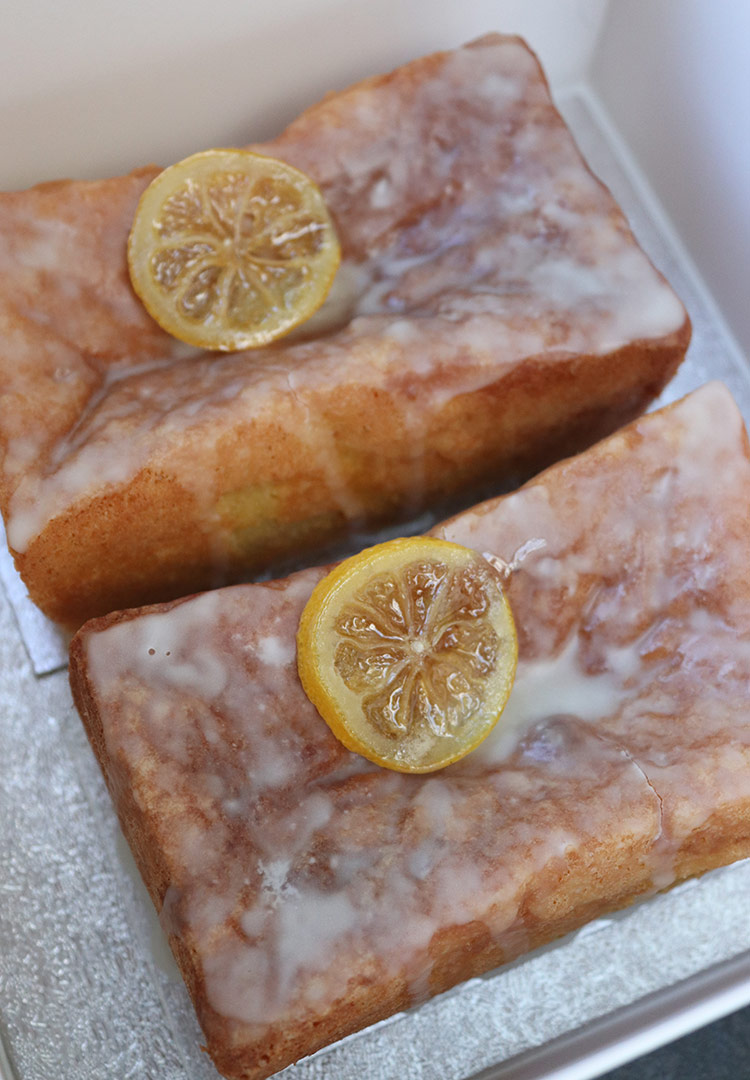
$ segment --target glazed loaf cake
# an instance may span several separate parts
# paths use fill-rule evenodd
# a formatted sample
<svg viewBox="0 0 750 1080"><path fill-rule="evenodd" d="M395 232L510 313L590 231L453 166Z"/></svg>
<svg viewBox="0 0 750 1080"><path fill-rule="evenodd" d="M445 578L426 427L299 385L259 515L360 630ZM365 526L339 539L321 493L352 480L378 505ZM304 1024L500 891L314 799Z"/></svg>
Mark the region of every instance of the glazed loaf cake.
<svg viewBox="0 0 750 1080"><path fill-rule="evenodd" d="M337 224L345 256L328 302L298 336L251 354L199 354L161 332L130 290L125 243L139 197L157 169L99 182L59 182L0 197L0 501L11 551L33 599L52 618L70 627L115 608L168 599L277 566L363 529L400 519L492 480L494 490L596 440L640 412L672 375L687 347L691 328L682 305L639 248L608 190L591 175L554 106L536 58L519 39L491 35L459 50L433 55L324 99L261 150L300 167L319 182Z"/></svg>
<svg viewBox="0 0 750 1080"><path fill-rule="evenodd" d="M256 1080L344 1035L517 956L630 901L750 853L750 460L743 422L726 388L713 383L680 402L647 416L579 456L556 465L515 493L463 513L433 531L477 550L503 570L521 648L515 685L498 727L472 755L437 774L414 776L384 770L343 749L304 695L295 670L295 636L302 607L324 571L312 568L271 584L239 585L172 603L93 620L73 640L70 669L73 692L126 833L186 980L216 1065L227 1077Z"/></svg>

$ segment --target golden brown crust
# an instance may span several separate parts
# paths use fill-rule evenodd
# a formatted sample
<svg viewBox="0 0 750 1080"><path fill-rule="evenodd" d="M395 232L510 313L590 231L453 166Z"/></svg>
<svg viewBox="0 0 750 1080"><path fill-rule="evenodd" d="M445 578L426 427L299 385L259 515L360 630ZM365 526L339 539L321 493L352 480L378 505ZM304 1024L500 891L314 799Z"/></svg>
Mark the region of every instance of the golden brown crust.
<svg viewBox="0 0 750 1080"><path fill-rule="evenodd" d="M223 485L227 493L242 489L250 473L256 485L274 483L285 489L283 511L263 528L243 521L238 509L236 533L245 539L219 550L201 524L194 497L172 477L143 470L127 488L110 492L53 520L18 563L33 598L53 619L74 628L90 617L127 607L177 598L282 564L304 549L310 562L346 529L346 521L325 500L325 493L295 469L303 450L293 453L275 430L253 424L225 435L222 453L226 463ZM468 504L497 477L523 479L590 444L640 414L677 369L690 338L687 324L663 344L637 343L601 357L581 357L553 363L531 359L494 384L451 401L432 422L425 446L420 495L398 485L407 451L387 399L365 392L342 395L326 404L333 431L365 433L366 445L357 448L349 434L347 485L359 492L371 526L399 519L434 505Z"/></svg>

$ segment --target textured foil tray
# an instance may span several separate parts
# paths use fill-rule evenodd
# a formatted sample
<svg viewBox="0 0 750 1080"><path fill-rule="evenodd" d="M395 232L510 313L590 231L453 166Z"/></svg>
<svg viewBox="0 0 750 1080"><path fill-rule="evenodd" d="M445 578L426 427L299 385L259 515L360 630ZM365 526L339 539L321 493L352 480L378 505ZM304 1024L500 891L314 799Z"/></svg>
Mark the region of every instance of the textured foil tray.
<svg viewBox="0 0 750 1080"><path fill-rule="evenodd" d="M0 560L0 903L0 1078L11 1080L216 1080L190 1003L119 828L97 766L72 704L65 671L66 640L32 607L4 550ZM747 918L750 866L748 861L710 874L590 926L501 970L337 1043L280 1074L288 1080L450 1080L551 1077L582 1080L750 999L750 922ZM725 381L750 420L750 372L685 252L596 100L585 88L569 93L560 104L587 158L623 206L640 241L680 294L693 319L694 335L688 359L663 396L664 403L715 377Z"/></svg>

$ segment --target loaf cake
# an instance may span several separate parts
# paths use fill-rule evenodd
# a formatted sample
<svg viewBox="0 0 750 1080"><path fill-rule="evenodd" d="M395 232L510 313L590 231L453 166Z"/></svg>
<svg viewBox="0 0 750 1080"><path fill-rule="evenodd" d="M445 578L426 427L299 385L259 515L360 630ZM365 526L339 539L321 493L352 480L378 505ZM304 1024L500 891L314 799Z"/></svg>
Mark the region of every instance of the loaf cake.
<svg viewBox="0 0 750 1080"><path fill-rule="evenodd" d="M482 552L504 575L520 638L516 682L497 728L473 754L436 774L405 776L376 766L339 745L302 691L294 661L299 614L323 570L310 568L273 583L238 585L174 602L92 620L73 638L70 673L73 692L129 841L193 998L214 1062L227 1077L258 1080L327 1043L519 955L600 915L750 853L750 460L743 422L726 388L712 383L680 402L638 420L581 455L556 465L513 494L491 500L446 522L433 532Z"/></svg>
<svg viewBox="0 0 750 1080"><path fill-rule="evenodd" d="M339 231L344 258L326 305L296 336L248 354L199 353L171 338L153 322L130 288L125 245L139 196L158 170L149 167L120 178L94 182L59 182L0 196L0 499L10 548L31 596L48 615L71 628L116 608L163 600L293 563L353 535L492 484L494 490L600 438L640 412L672 375L687 348L691 328L683 306L638 246L610 193L589 171L552 102L538 61L518 38L491 35L455 51L436 54L323 99L261 150L301 168L320 184Z"/></svg>

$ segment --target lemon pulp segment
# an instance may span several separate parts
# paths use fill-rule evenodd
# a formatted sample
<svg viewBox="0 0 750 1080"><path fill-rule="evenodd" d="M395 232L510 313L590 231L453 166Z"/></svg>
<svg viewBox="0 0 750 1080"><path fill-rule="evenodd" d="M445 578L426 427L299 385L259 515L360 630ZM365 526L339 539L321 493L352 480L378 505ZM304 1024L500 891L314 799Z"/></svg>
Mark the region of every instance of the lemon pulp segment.
<svg viewBox="0 0 750 1080"><path fill-rule="evenodd" d="M173 336L204 349L233 350L257 347L275 340L311 316L323 304L341 259L336 231L320 190L303 172L275 159L244 150L211 150L193 155L164 170L152 181L139 202L128 242L128 264L133 287L151 316Z"/></svg>
<svg viewBox="0 0 750 1080"><path fill-rule="evenodd" d="M342 744L383 766L406 772L431 772L465 756L487 736L499 718L512 687L517 659L517 641L512 614L497 573L477 552L437 538L421 537L384 542L343 562L317 585L302 615L298 635L298 670L304 690Z"/></svg>

